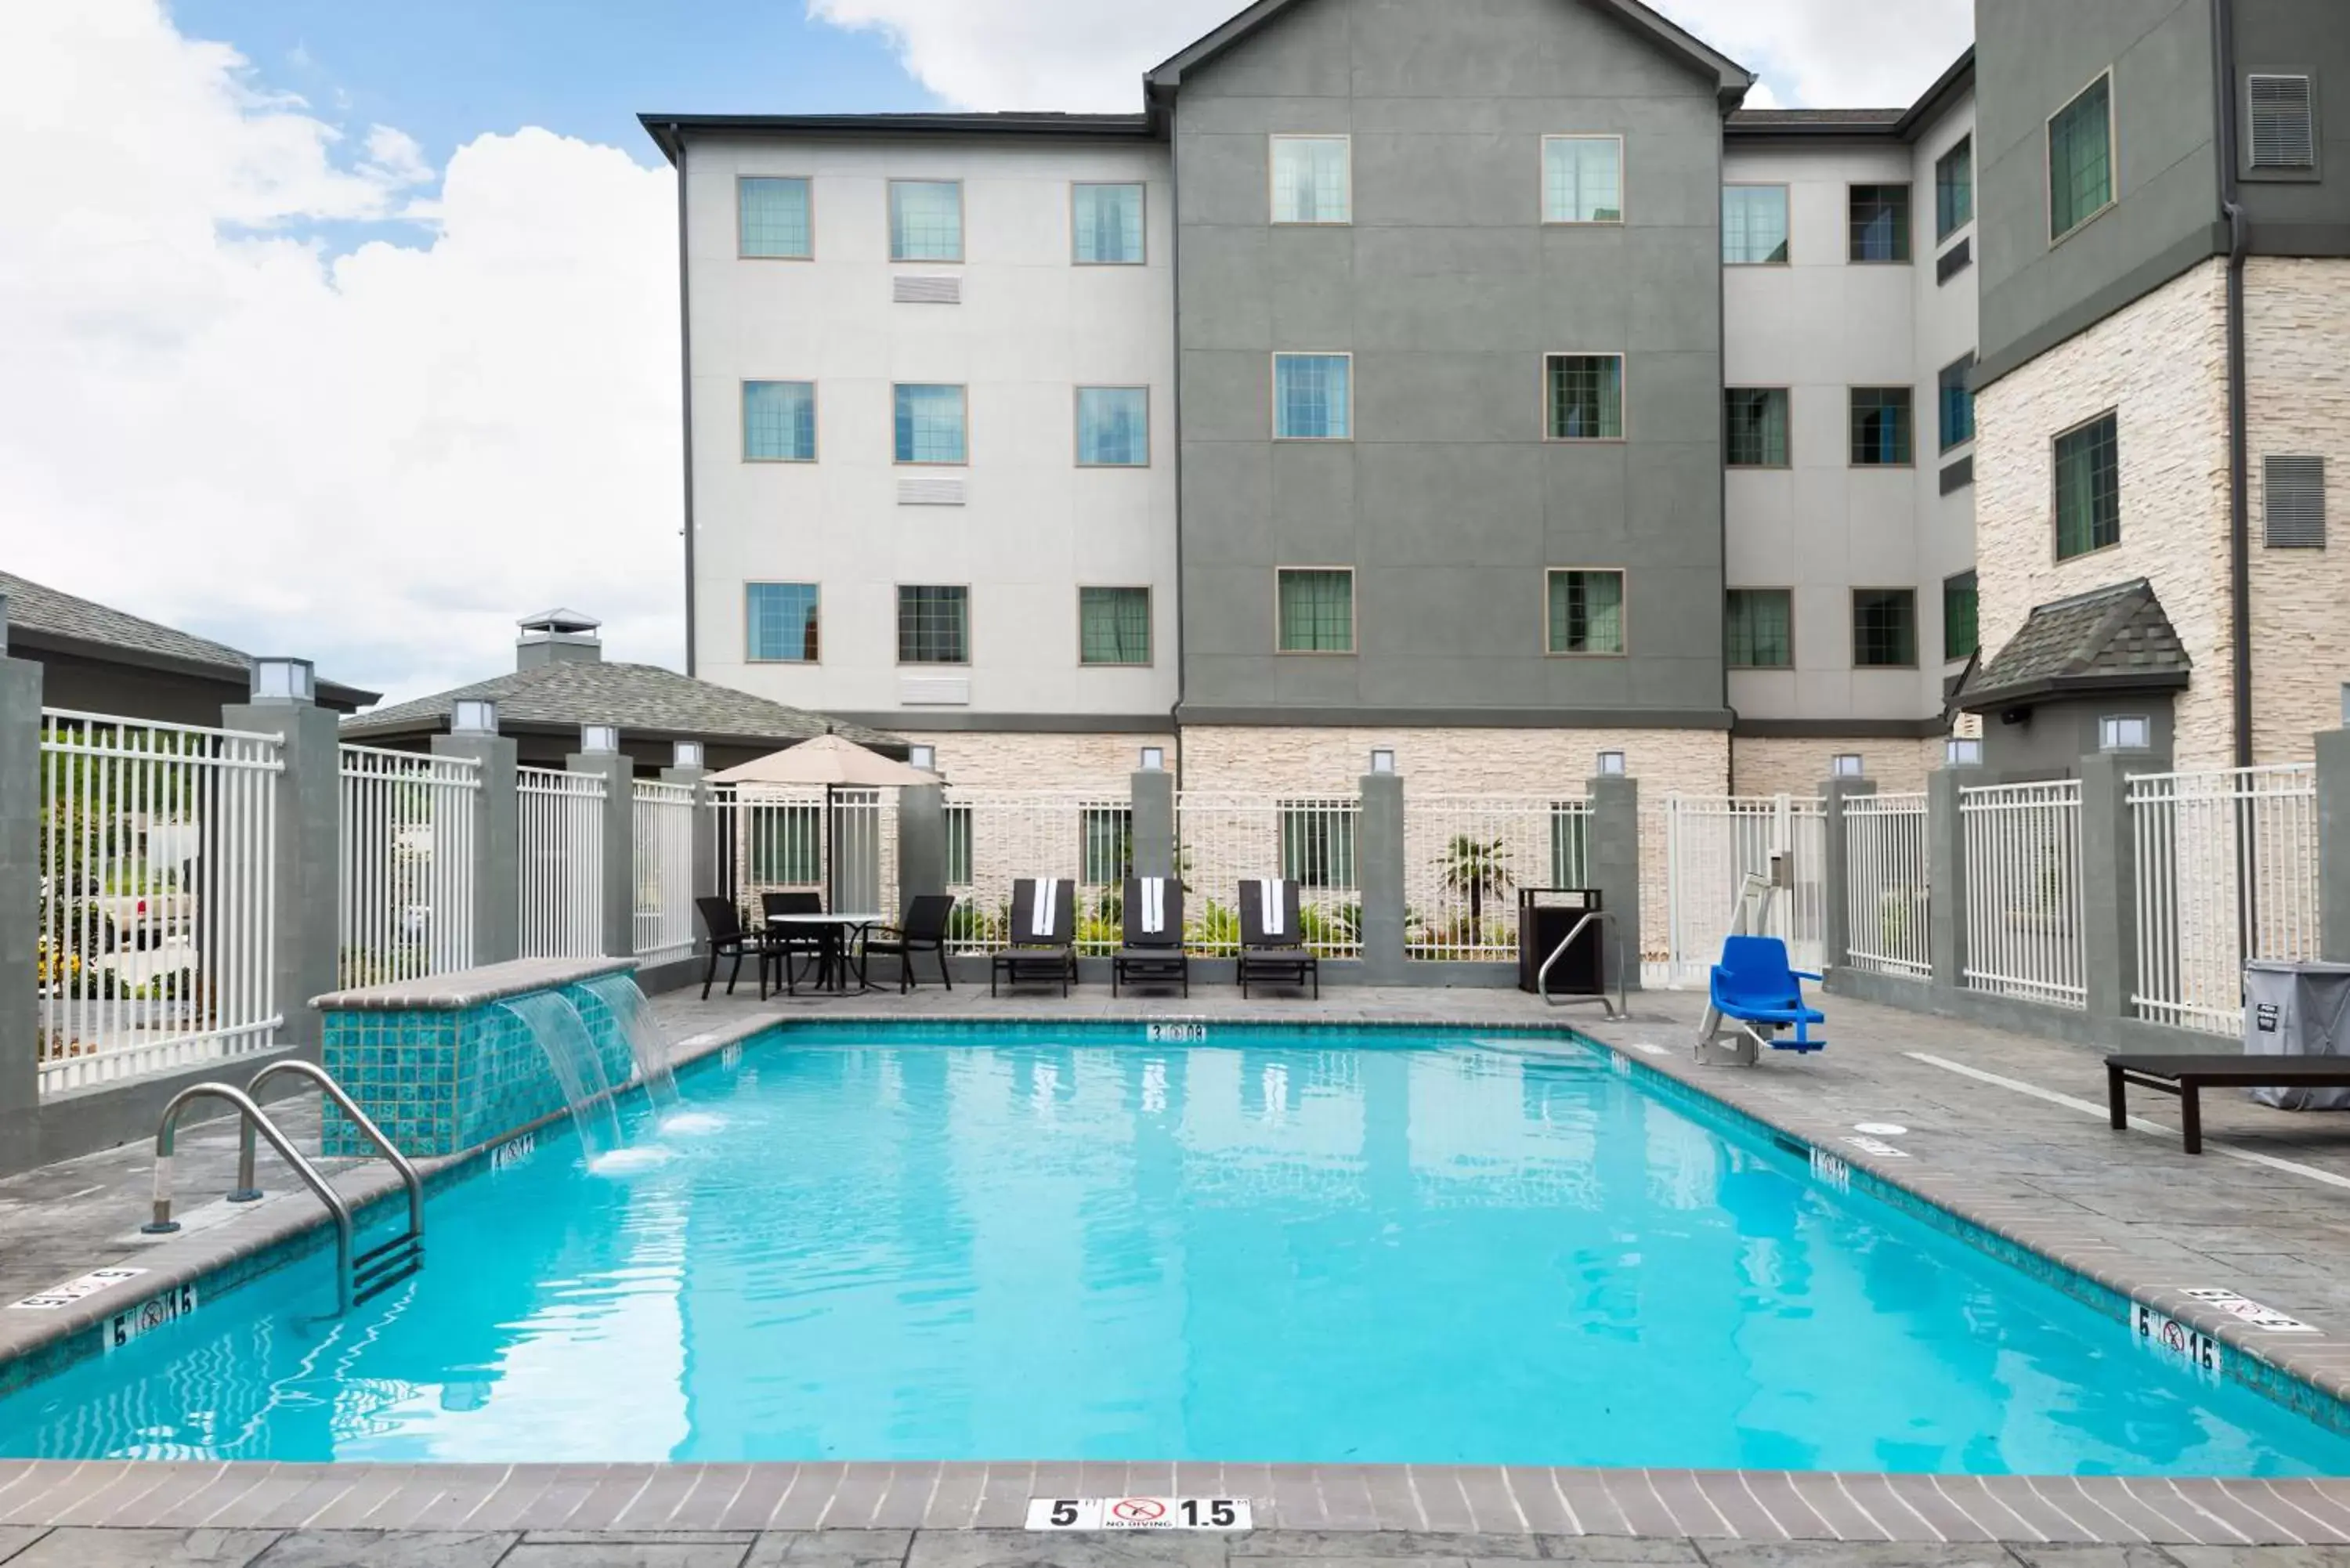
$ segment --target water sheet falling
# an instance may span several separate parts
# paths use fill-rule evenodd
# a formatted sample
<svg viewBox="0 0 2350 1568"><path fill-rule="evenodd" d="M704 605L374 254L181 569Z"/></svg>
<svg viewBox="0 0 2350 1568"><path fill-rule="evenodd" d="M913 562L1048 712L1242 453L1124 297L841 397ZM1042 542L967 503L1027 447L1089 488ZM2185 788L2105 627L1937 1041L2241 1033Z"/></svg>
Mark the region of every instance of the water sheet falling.
<svg viewBox="0 0 2350 1568"><path fill-rule="evenodd" d="M539 1046L560 1086L586 1155L591 1159L603 1151L619 1147L622 1137L612 1083L579 1010L559 992L543 992L518 996L495 1004L520 1021Z"/></svg>

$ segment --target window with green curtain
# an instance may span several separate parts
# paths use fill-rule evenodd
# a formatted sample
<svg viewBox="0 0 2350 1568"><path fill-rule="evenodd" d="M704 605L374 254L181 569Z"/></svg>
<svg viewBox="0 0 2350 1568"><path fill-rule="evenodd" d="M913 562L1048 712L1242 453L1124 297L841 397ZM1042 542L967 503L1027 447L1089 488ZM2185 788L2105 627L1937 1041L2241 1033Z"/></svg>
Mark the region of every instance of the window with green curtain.
<svg viewBox="0 0 2350 1568"><path fill-rule="evenodd" d="M738 180L738 253L744 257L806 259L813 254L809 182L804 177L744 177Z"/></svg>
<svg viewBox="0 0 2350 1568"><path fill-rule="evenodd" d="M2049 224L2051 242L2068 234L2113 201L2109 76L2102 76L2051 119L2048 127Z"/></svg>
<svg viewBox="0 0 2350 1568"><path fill-rule="evenodd" d="M1352 889L1356 885L1356 813L1323 806L1283 804L1279 811L1282 876L1306 888Z"/></svg>
<svg viewBox="0 0 2350 1568"><path fill-rule="evenodd" d="M1971 137L1963 138L1936 162L1936 198L1937 240L1945 239L1973 218L1973 197Z"/></svg>
<svg viewBox="0 0 2350 1568"><path fill-rule="evenodd" d="M1946 452L1974 438L1974 400L1967 381L1976 361L1971 353L1939 372L1939 431L1940 449Z"/></svg>
<svg viewBox="0 0 2350 1568"><path fill-rule="evenodd" d="M1946 578L1943 585L1944 661L1961 660L1973 655L1979 647L1977 576L1971 570Z"/></svg>
<svg viewBox="0 0 2350 1568"><path fill-rule="evenodd" d="M755 662L816 662L819 658L819 586L807 583L763 582L746 584L747 658Z"/></svg>
<svg viewBox="0 0 2350 1568"><path fill-rule="evenodd" d="M762 804L750 807L751 826L749 850L750 876L754 883L789 886L814 885L821 880L821 807L816 804L778 805Z"/></svg>
<svg viewBox="0 0 2350 1568"><path fill-rule="evenodd" d="M1911 188L1906 184L1852 185L1848 190L1850 260L1856 263L1900 263L1911 260L1909 201Z"/></svg>
<svg viewBox="0 0 2350 1568"><path fill-rule="evenodd" d="M968 587L961 586L900 586L898 589L898 656L902 664L964 664L969 663Z"/></svg>
<svg viewBox="0 0 2350 1568"><path fill-rule="evenodd" d="M2108 413L2054 439L2055 556L2061 560L2116 544L2119 540L2117 414Z"/></svg>
<svg viewBox="0 0 2350 1568"><path fill-rule="evenodd" d="M890 260L960 262L963 258L962 188L959 182L890 181L889 184Z"/></svg>
<svg viewBox="0 0 2350 1568"><path fill-rule="evenodd" d="M1074 259L1079 265L1139 265L1145 261L1144 215L1145 188L1141 183L1079 183L1074 184L1072 204Z"/></svg>
<svg viewBox="0 0 2350 1568"><path fill-rule="evenodd" d="M1270 140L1273 223L1346 223L1351 221L1350 171L1350 141L1346 136L1275 135Z"/></svg>
<svg viewBox="0 0 2350 1568"><path fill-rule="evenodd" d="M1623 438L1623 357L1616 355L1554 355L1546 357L1547 433L1552 440L1615 440Z"/></svg>
<svg viewBox="0 0 2350 1568"><path fill-rule="evenodd" d="M1786 467L1789 462L1789 391L1783 388L1732 388L1725 390L1725 451L1727 465L1733 467Z"/></svg>
<svg viewBox="0 0 2350 1568"><path fill-rule="evenodd" d="M1615 136L1552 136L1543 139L1544 179L1544 223L1621 223L1623 141Z"/></svg>
<svg viewBox="0 0 2350 1568"><path fill-rule="evenodd" d="M1080 812L1081 854L1081 881L1089 886L1121 885L1132 869L1132 815L1129 809L1107 807L1085 807Z"/></svg>
<svg viewBox="0 0 2350 1568"><path fill-rule="evenodd" d="M1151 662L1149 589L1139 587L1080 587L1080 662L1085 665L1148 665Z"/></svg>
<svg viewBox="0 0 2350 1568"><path fill-rule="evenodd" d="M1850 389L1850 463L1855 466L1907 465L1913 462L1911 425L1912 396L1911 388L1856 388Z"/></svg>
<svg viewBox="0 0 2350 1568"><path fill-rule="evenodd" d="M968 462L966 390L962 386L901 384L894 387L894 452L896 463L960 465Z"/></svg>
<svg viewBox="0 0 2350 1568"><path fill-rule="evenodd" d="M1353 652L1355 644L1352 606L1353 573L1347 569L1281 569L1278 574L1279 651L1285 652Z"/></svg>
<svg viewBox="0 0 2350 1568"><path fill-rule="evenodd" d="M1277 440L1346 440L1351 437L1351 358L1346 355L1301 354L1286 353L1274 356L1274 434Z"/></svg>
<svg viewBox="0 0 2350 1568"><path fill-rule="evenodd" d="M1917 662L1915 589L1854 589L1852 595L1854 663L1856 668L1914 668Z"/></svg>
<svg viewBox="0 0 2350 1568"><path fill-rule="evenodd" d="M816 407L815 384L810 382L746 381L743 385L743 459L750 462L814 462L816 455Z"/></svg>
<svg viewBox="0 0 2350 1568"><path fill-rule="evenodd" d="M972 881L972 846L973 808L968 805L950 804L944 808L946 884L955 887L970 886Z"/></svg>
<svg viewBox="0 0 2350 1568"><path fill-rule="evenodd" d="M1725 185L1722 194L1722 233L1723 260L1726 265L1780 265L1789 262L1788 191L1784 185Z"/></svg>
<svg viewBox="0 0 2350 1568"><path fill-rule="evenodd" d="M1562 888L1578 888L1589 886L1588 812L1581 808L1580 803L1560 803L1552 805L1549 826L1551 887Z"/></svg>
<svg viewBox="0 0 2350 1568"><path fill-rule="evenodd" d="M1080 387L1076 393L1077 461L1081 466L1146 466L1149 462L1148 389L1138 387Z"/></svg>
<svg viewBox="0 0 2350 1568"><path fill-rule="evenodd" d="M1548 573L1549 602L1547 642L1549 653L1620 655L1626 651L1624 619L1624 573L1611 569L1554 569Z"/></svg>
<svg viewBox="0 0 2350 1568"><path fill-rule="evenodd" d="M1730 667L1750 669L1792 669L1792 591L1788 589L1728 589L1725 595L1725 660Z"/></svg>

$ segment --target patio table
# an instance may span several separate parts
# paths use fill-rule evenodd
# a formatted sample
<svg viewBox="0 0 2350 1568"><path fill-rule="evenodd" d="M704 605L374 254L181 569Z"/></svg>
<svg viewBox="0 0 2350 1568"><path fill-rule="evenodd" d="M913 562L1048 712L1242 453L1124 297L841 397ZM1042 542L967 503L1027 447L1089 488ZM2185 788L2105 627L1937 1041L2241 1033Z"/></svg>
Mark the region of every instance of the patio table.
<svg viewBox="0 0 2350 1568"><path fill-rule="evenodd" d="M831 989L839 993L847 993L848 950L870 928L889 922L889 916L876 912L804 912L776 914L766 917L766 923L771 931L806 927L818 931L825 950L820 959L818 986L823 989L826 974L833 976ZM870 990L860 950L857 971L859 993Z"/></svg>

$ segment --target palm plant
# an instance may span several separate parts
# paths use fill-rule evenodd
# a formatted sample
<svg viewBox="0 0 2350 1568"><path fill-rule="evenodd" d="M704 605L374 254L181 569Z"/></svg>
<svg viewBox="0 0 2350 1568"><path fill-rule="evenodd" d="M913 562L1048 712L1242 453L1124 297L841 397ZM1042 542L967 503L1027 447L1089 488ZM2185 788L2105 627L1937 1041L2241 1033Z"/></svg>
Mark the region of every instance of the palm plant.
<svg viewBox="0 0 2350 1568"><path fill-rule="evenodd" d="M1464 834L1452 836L1437 862L1442 888L1449 894L1466 897L1469 930L1473 933L1482 930L1482 906L1488 894L1499 898L1515 887L1503 839L1497 837L1489 841Z"/></svg>

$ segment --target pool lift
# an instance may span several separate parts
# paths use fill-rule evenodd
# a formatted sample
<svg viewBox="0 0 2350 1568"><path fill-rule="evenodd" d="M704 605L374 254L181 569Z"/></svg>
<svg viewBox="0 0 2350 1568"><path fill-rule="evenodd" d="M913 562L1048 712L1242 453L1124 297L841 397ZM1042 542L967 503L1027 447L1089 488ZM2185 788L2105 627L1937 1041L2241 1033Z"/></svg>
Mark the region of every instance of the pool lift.
<svg viewBox="0 0 2350 1568"><path fill-rule="evenodd" d="M1725 1016L1709 986L1709 1001L1693 1048L1697 1062L1756 1066L1762 1049L1816 1049L1809 1044L1795 1047L1776 1038L1782 1024ZM1786 850L1774 850L1770 854L1767 872L1748 872L1742 877L1724 937L1771 936L1771 918L1779 894L1792 886L1792 855Z"/></svg>
<svg viewBox="0 0 2350 1568"><path fill-rule="evenodd" d="M231 1203L253 1202L265 1195L255 1184L255 1136L263 1137L328 1209L336 1229L338 1307L332 1316L340 1316L420 1271L423 1264L424 1203L421 1180L413 1166L323 1067L291 1058L265 1065L242 1090L223 1082L194 1084L173 1096L163 1111L157 1137L152 1220L140 1228L145 1235L177 1233L182 1225L172 1218L172 1177L177 1124L184 1108L201 1098L219 1099L235 1107L241 1117L238 1186L226 1199ZM392 1167L406 1189L409 1223L400 1236L355 1254L355 1226L348 1204L258 1104L258 1090L271 1077L288 1073L310 1079Z"/></svg>

